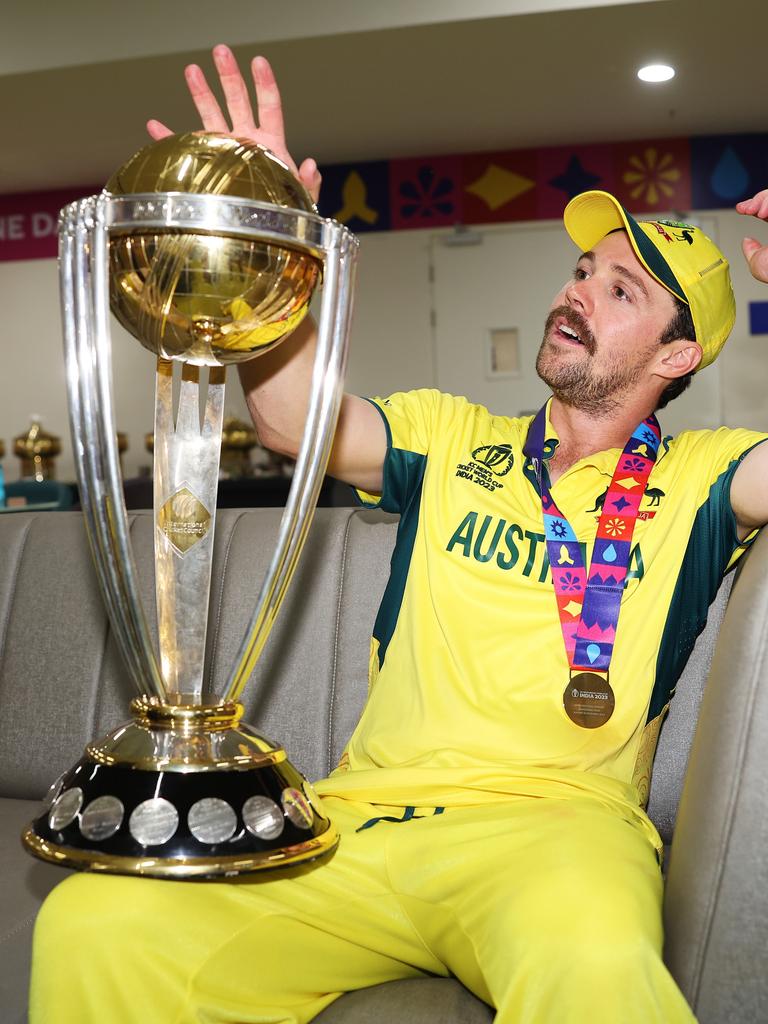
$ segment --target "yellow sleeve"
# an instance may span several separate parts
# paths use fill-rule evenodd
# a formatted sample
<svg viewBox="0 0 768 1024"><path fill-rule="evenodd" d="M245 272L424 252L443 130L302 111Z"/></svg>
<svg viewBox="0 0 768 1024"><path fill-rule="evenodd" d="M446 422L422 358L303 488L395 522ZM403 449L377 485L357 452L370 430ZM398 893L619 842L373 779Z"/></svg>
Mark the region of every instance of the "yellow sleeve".
<svg viewBox="0 0 768 1024"><path fill-rule="evenodd" d="M358 499L367 507L400 513L420 484L428 455L433 451L452 421L469 407L467 400L442 393L433 389L421 389L408 392L398 392L384 398L378 397L369 400L377 408L385 424L387 440L387 453L385 459L383 492L379 495L357 490Z"/></svg>

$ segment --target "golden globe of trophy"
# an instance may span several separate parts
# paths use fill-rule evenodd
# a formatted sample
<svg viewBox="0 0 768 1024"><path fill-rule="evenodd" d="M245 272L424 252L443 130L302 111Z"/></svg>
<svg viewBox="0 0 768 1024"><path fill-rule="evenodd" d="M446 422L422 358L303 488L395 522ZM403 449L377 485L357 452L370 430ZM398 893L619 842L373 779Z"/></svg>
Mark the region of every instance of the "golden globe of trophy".
<svg viewBox="0 0 768 1024"><path fill-rule="evenodd" d="M76 868L170 878L219 877L311 860L332 851L339 839L309 784L289 762L283 749L243 722L239 697L263 648L306 537L328 458L341 399L357 248L356 238L343 226L318 216L308 194L283 164L262 147L218 135L189 133L148 145L113 175L103 193L65 207L60 218L60 269L70 416L84 518L112 627L138 694L131 704L132 720L88 746L81 760L52 786L42 811L23 834L27 849L46 860ZM320 276L323 280L316 354L306 425L275 551L223 694L204 694L202 680L224 400L224 366L268 352L303 319ZM159 642L155 651L139 595L120 477L111 382L110 308L120 323L157 357L154 444L155 579ZM180 394L174 415L171 380L174 361L181 364Z"/></svg>

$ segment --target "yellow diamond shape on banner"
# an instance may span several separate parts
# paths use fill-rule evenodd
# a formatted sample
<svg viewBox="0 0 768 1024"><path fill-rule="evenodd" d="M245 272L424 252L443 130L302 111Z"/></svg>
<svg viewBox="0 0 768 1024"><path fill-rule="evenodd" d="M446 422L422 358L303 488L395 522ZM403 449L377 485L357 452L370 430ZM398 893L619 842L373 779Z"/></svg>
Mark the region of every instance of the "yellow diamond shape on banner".
<svg viewBox="0 0 768 1024"><path fill-rule="evenodd" d="M571 616L576 617L580 612L582 607L581 603L571 600L567 605L563 606L564 610Z"/></svg>
<svg viewBox="0 0 768 1024"><path fill-rule="evenodd" d="M166 500L159 510L157 524L159 528L178 552L183 555L197 543L205 537L210 527L211 516L205 505L186 487L182 487Z"/></svg>
<svg viewBox="0 0 768 1024"><path fill-rule="evenodd" d="M628 490L640 485L638 481L630 477L631 478L625 478L616 481L618 485L623 487Z"/></svg>
<svg viewBox="0 0 768 1024"><path fill-rule="evenodd" d="M532 180L491 163L480 177L474 182L466 187L466 191L474 194L484 202L490 210L494 211L533 188L535 184Z"/></svg>

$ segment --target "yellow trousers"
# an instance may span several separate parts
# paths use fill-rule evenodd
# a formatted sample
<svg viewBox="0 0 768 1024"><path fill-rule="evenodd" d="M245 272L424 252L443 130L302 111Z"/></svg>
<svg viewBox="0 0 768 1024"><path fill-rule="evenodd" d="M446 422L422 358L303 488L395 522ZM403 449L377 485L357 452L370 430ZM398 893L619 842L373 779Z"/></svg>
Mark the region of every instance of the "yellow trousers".
<svg viewBox="0 0 768 1024"><path fill-rule="evenodd" d="M190 883L85 874L69 877L51 893L40 912L35 936L30 1024L304 1024L342 993L399 978L454 974L477 996L497 1009L496 1024L689 1024L695 1019L662 961L661 878L655 851L640 828L591 799L521 799L500 804L408 813L335 799L324 803L343 835L337 852L328 862L220 883ZM358 830L363 823L379 814L405 818Z"/></svg>

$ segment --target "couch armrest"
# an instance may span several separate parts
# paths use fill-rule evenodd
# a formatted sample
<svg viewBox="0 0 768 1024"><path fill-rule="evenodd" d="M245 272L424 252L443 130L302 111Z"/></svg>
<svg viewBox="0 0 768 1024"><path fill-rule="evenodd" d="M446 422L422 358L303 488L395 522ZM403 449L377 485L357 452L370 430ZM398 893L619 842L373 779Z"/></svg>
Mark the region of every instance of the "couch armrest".
<svg viewBox="0 0 768 1024"><path fill-rule="evenodd" d="M768 791L765 782L768 745L768 531L764 531L747 558L735 583L719 637L693 743L672 846L665 907L666 960L701 1024L751 1024L768 1019L768 985L765 978L768 941Z"/></svg>

